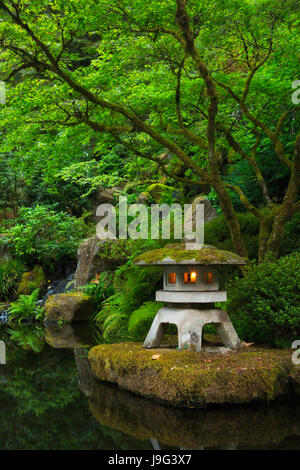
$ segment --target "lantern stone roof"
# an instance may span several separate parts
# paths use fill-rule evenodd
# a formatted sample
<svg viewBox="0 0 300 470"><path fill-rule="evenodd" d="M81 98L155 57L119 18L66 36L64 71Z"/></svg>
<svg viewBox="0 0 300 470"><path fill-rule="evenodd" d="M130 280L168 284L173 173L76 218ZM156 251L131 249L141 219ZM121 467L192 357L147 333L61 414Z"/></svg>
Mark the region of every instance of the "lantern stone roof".
<svg viewBox="0 0 300 470"><path fill-rule="evenodd" d="M210 245L203 245L202 249L192 250L185 250L185 244L178 244L169 244L162 248L146 252L138 256L134 260L134 264L139 265L217 265L242 265L246 264L244 259L234 253L227 251L218 249Z"/></svg>

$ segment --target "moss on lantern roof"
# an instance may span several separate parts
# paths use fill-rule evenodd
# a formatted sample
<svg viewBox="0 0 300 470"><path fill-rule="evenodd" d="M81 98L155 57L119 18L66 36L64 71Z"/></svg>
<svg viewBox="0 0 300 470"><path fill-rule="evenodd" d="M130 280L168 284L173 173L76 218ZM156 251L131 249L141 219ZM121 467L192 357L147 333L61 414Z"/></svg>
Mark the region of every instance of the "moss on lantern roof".
<svg viewBox="0 0 300 470"><path fill-rule="evenodd" d="M203 245L202 249L194 250L185 250L185 244L169 244L162 248L146 252L140 255L134 259L134 264L139 265L174 265L178 264L209 265L241 265L245 264L245 260L238 255L229 251L221 250L209 245Z"/></svg>

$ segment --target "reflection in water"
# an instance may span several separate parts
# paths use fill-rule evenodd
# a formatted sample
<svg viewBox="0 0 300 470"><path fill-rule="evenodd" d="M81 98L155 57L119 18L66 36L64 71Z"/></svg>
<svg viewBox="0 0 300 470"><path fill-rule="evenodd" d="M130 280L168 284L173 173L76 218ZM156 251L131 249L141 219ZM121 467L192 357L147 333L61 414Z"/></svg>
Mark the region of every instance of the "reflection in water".
<svg viewBox="0 0 300 470"><path fill-rule="evenodd" d="M31 338L39 332L28 326L20 329L12 336L0 328L0 339L6 339L8 356L7 366L0 366L0 449L129 449L133 450L144 449L237 449L243 448L258 449L300 449L300 404L283 404L270 407L262 407L198 410L187 410L168 407L134 395L104 383L97 382L92 379L87 354L89 347L99 341L99 334L86 325L65 325L61 327L49 327L45 329L46 346L38 348Z"/></svg>
<svg viewBox="0 0 300 470"><path fill-rule="evenodd" d="M280 405L269 407L262 407L198 410L187 410L164 406L96 381L93 385L89 403L90 408L95 418L101 423L114 428L139 439L151 439L154 448L158 448L158 443L177 448L196 449L217 447L221 448L234 449L240 445L253 447L258 446L268 446L282 441L290 436L298 436L298 442L300 447L300 408L289 405Z"/></svg>
<svg viewBox="0 0 300 470"><path fill-rule="evenodd" d="M61 326L55 325L49 325L44 329L45 339L46 341L51 347L59 349L67 348L70 349L86 347L90 347L97 344L97 329L93 328L90 324L86 323L76 323L74 324L66 324Z"/></svg>

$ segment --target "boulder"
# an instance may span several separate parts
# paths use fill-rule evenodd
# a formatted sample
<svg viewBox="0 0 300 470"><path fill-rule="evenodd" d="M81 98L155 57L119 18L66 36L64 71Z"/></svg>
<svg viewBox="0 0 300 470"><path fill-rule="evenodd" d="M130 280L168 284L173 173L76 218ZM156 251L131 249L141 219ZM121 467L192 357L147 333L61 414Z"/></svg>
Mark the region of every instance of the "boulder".
<svg viewBox="0 0 300 470"><path fill-rule="evenodd" d="M23 274L18 288L17 294L18 296L23 295L27 295L31 294L34 290L39 289L39 294L41 294L46 290L47 280L41 266L35 265L32 271L26 272Z"/></svg>
<svg viewBox="0 0 300 470"><path fill-rule="evenodd" d="M106 188L100 187L92 193L91 193L90 197L92 204L92 214L89 218L89 220L95 223L99 222L99 217L96 215L97 207L102 204L110 204L115 205L116 200L118 197L121 190L122 192L126 185L126 181L122 181L117 186L110 188Z"/></svg>
<svg viewBox="0 0 300 470"><path fill-rule="evenodd" d="M175 187L165 185L161 183L155 183L153 184L152 184L146 188L145 193L149 193L156 203L162 203L163 199L165 198L174 199L174 202L179 199L180 193Z"/></svg>
<svg viewBox="0 0 300 470"><path fill-rule="evenodd" d="M119 266L126 263L128 257L126 254L126 250L123 245L126 240L100 240L95 236L85 240L79 247L77 256L78 260L77 268L75 273L74 282L75 289L86 284L98 274L104 271L110 271L114 270Z"/></svg>
<svg viewBox="0 0 300 470"><path fill-rule="evenodd" d="M204 223L208 222L218 217L218 213L217 212L212 205L211 201L208 200L205 196L201 195L198 195L192 202L192 207L190 211L188 213L187 219L189 220L192 216L192 211L195 211L195 208L197 204L204 204ZM194 216L193 225L193 230L195 230L195 218Z"/></svg>
<svg viewBox="0 0 300 470"><path fill-rule="evenodd" d="M95 313L96 307L94 300L92 297L79 292L75 292L71 293L57 294L49 297L45 304L45 317L44 321L45 325L60 323L85 322L90 320L91 315Z"/></svg>
<svg viewBox="0 0 300 470"><path fill-rule="evenodd" d="M89 359L93 376L99 380L116 384L121 388L132 392L138 395L174 406L192 408L223 404L247 404L253 402L270 402L277 399L290 399L292 391L297 397L298 389L295 385L296 369L291 360L291 351L253 347L245 347L239 351L231 351L224 354L218 354L161 348L145 349L141 343L120 343L118 344L104 344L93 347L89 353Z"/></svg>
<svg viewBox="0 0 300 470"><path fill-rule="evenodd" d="M138 203L146 204L150 201L151 197L150 193L146 191L145 191L141 193L140 193L138 197Z"/></svg>

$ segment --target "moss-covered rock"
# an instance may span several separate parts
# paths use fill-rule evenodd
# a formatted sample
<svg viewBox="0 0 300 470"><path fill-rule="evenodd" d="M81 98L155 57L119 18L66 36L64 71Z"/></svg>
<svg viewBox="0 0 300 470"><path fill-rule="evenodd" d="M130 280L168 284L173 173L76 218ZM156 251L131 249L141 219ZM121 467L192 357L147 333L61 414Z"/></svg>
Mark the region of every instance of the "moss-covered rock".
<svg viewBox="0 0 300 470"><path fill-rule="evenodd" d="M75 274L75 289L86 284L96 275L104 271L113 271L119 266L127 262L129 254L126 250L126 240L100 240L95 236L83 241L78 250L77 258L78 258L77 268Z"/></svg>
<svg viewBox="0 0 300 470"><path fill-rule="evenodd" d="M245 261L238 255L229 251L221 250L209 245L205 245L199 250L186 250L185 244L168 244L162 248L146 252L140 255L134 259L134 263L138 265L155 265L184 264L218 265L244 265Z"/></svg>
<svg viewBox="0 0 300 470"><path fill-rule="evenodd" d="M44 322L46 325L58 323L68 323L89 321L91 317L95 312L96 306L93 298L92 297L79 292L58 294L49 297L45 305L45 318Z"/></svg>
<svg viewBox="0 0 300 470"><path fill-rule="evenodd" d="M45 276L44 272L41 266L37 265L29 272L25 272L22 276L18 289L17 294L18 296L23 295L27 295L31 294L34 290L39 289L40 295L45 289L47 284L47 280Z"/></svg>
<svg viewBox="0 0 300 470"><path fill-rule="evenodd" d="M160 348L148 350L143 348L140 343L119 343L121 344L100 345L90 349L89 356L92 373L99 380L116 383L121 387L139 395L177 406L192 407L201 407L211 404L244 404L254 401L268 402L284 396L289 396L292 388L294 368L289 350L246 348L238 352L230 352L224 355L212 355L203 352L181 351Z"/></svg>
<svg viewBox="0 0 300 470"><path fill-rule="evenodd" d="M155 202L160 203L166 198L172 198L177 199L179 195L179 192L173 187L165 185L161 183L155 183L153 184L152 184L147 187L145 192L150 194L152 198L153 198Z"/></svg>

